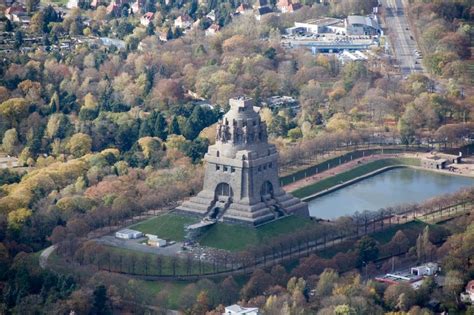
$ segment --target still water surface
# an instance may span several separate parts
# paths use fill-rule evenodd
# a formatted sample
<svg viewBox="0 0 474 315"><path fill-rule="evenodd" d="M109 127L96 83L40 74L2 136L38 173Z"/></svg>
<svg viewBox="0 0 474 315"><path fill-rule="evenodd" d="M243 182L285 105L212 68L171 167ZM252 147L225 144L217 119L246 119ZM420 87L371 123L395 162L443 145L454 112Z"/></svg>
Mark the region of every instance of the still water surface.
<svg viewBox="0 0 474 315"><path fill-rule="evenodd" d="M311 216L325 219L333 219L343 215L350 215L357 211L370 210L376 210L385 207L398 205L406 203L421 202L437 195L455 192L465 187L469 187L474 185L474 178L443 174L422 170L407 168L396 168L368 178L315 199L309 201L309 210Z"/></svg>

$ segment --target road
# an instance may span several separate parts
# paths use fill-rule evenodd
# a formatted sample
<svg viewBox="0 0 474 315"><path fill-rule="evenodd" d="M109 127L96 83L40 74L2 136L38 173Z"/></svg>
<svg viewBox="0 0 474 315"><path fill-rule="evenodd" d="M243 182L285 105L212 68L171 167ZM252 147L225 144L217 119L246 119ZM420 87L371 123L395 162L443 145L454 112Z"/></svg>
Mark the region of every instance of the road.
<svg viewBox="0 0 474 315"><path fill-rule="evenodd" d="M403 0L381 0L382 5L385 9L385 25L388 29L388 33L395 56L400 66L401 73L404 77L415 72L420 72L423 70L421 66L421 59L417 60L413 51L418 48L406 16L406 14Z"/></svg>

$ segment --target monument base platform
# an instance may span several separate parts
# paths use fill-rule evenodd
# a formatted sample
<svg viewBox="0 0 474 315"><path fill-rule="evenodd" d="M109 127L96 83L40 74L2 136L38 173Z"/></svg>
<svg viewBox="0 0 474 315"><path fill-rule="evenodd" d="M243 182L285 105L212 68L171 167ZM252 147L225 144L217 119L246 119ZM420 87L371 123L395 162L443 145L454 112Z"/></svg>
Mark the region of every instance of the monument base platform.
<svg viewBox="0 0 474 315"><path fill-rule="evenodd" d="M303 202L289 194L284 193L279 196L275 196L253 204L249 203L228 201L226 202L222 201L217 205L216 200L204 198L200 196L193 197L176 208L175 211L185 215L199 218L203 218L209 216L213 213L217 213L216 218L221 221L233 224L241 224L255 226L268 222L283 216L295 214L300 216L309 217L309 212L307 203ZM215 210L218 206L220 208Z"/></svg>

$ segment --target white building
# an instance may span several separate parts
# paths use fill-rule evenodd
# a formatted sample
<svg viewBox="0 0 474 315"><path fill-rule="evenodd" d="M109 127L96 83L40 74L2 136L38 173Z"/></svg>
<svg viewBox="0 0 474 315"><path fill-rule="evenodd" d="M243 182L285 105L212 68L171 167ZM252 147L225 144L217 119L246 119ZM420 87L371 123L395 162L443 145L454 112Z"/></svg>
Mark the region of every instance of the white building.
<svg viewBox="0 0 474 315"><path fill-rule="evenodd" d="M213 36L217 34L220 30L220 26L218 24L214 23L205 31L205 36Z"/></svg>
<svg viewBox="0 0 474 315"><path fill-rule="evenodd" d="M412 275L419 276L432 276L436 274L439 270L439 267L437 263L434 263L430 262L423 265L412 267L410 271Z"/></svg>
<svg viewBox="0 0 474 315"><path fill-rule="evenodd" d="M378 35L383 33L380 26L375 15L367 16L359 16L353 15L347 17L344 22L347 35Z"/></svg>
<svg viewBox="0 0 474 315"><path fill-rule="evenodd" d="M338 35L378 35L383 33L378 23L376 15L366 16L354 16L349 16L345 19L330 18L312 19L302 22L295 22L295 26L287 29L287 33L294 34L299 32L317 34L321 34L330 33Z"/></svg>
<svg viewBox="0 0 474 315"><path fill-rule="evenodd" d="M184 29L187 29L191 27L193 22L192 18L189 15L185 14L177 17L174 21L174 26L177 27Z"/></svg>
<svg viewBox="0 0 474 315"><path fill-rule="evenodd" d="M307 33L319 34L324 33L336 33L341 32L339 33L345 32L345 28L343 20L335 18L323 18L321 19L314 19L308 20L304 22L295 22L295 26L287 30L287 32L291 32L294 29L303 31Z"/></svg>
<svg viewBox="0 0 474 315"><path fill-rule="evenodd" d="M236 304L233 305L225 307L225 313L222 314L224 315L260 315L259 309L257 308L242 307Z"/></svg>
<svg viewBox="0 0 474 315"><path fill-rule="evenodd" d="M139 238L143 236L143 233L139 231L128 229L123 229L121 230L116 232L115 235L116 238L125 239L134 239Z"/></svg>
<svg viewBox="0 0 474 315"><path fill-rule="evenodd" d="M341 63L344 64L347 62L356 61L364 61L368 60L368 57L359 51L351 52L344 50L340 55L339 53L338 58Z"/></svg>
<svg viewBox="0 0 474 315"><path fill-rule="evenodd" d="M158 236L157 235L149 234L144 235L149 238L148 239L147 244L150 246L159 247L163 247L167 245L167 244L166 240L158 238Z"/></svg>
<svg viewBox="0 0 474 315"><path fill-rule="evenodd" d="M149 23L153 21L154 15L154 13L152 12L147 12L141 17L140 22L141 24L145 26L148 26Z"/></svg>

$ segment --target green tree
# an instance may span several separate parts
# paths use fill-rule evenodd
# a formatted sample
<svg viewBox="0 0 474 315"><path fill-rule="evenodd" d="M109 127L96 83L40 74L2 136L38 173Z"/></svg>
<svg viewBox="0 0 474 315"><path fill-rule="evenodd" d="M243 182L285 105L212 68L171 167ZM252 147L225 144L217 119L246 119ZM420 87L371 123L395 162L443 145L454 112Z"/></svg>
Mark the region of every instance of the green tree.
<svg viewBox="0 0 474 315"><path fill-rule="evenodd" d="M60 100L59 95L57 91L56 90L50 100L50 104L49 104L51 112L60 112Z"/></svg>
<svg viewBox="0 0 474 315"><path fill-rule="evenodd" d="M162 139L162 140L166 140L167 134L168 136L167 130L167 126L166 121L162 114L161 113L157 113L153 129L153 134L158 137Z"/></svg>
<svg viewBox="0 0 474 315"><path fill-rule="evenodd" d="M374 239L368 236L363 236L357 243L357 252L358 256L359 266L362 266L363 264L367 264L371 261L375 260L378 256L379 250L377 243Z"/></svg>
<svg viewBox="0 0 474 315"><path fill-rule="evenodd" d="M12 32L14 30L14 26L12 22L8 19L5 22L4 31L7 32Z"/></svg>
<svg viewBox="0 0 474 315"><path fill-rule="evenodd" d="M274 135L277 136L286 136L288 130L288 126L285 118L279 115L276 115L272 120L272 121L269 127L269 133Z"/></svg>
<svg viewBox="0 0 474 315"><path fill-rule="evenodd" d="M385 290L384 295L384 300L385 304L393 310L407 311L415 304L416 300L416 294L414 290L409 283L401 283L399 284L391 285Z"/></svg>
<svg viewBox="0 0 474 315"><path fill-rule="evenodd" d="M19 143L18 138L18 134L15 128L14 128L7 130L4 135L2 142L2 147L5 152L10 155L15 155L17 152L17 148Z"/></svg>
<svg viewBox="0 0 474 315"><path fill-rule="evenodd" d="M184 130L182 132L186 139L192 140L196 138L198 136L202 129L206 127L206 122L207 124L208 119L205 112L201 106L195 106L191 115L186 122Z"/></svg>
<svg viewBox="0 0 474 315"><path fill-rule="evenodd" d="M339 278L338 273L332 269L325 269L323 273L321 274L318 282L316 287L316 291L317 295L322 297L330 295L334 286L336 282Z"/></svg>
<svg viewBox="0 0 474 315"><path fill-rule="evenodd" d="M171 134L180 135L181 133L177 117L175 116L173 116L173 117L170 124L169 123L168 134Z"/></svg>
<svg viewBox="0 0 474 315"><path fill-rule="evenodd" d="M59 113L60 114L55 114L51 115L48 121L46 128L46 132L47 136L51 139L60 138L58 139L63 139L68 136L71 130L71 127L69 119L65 114Z"/></svg>
<svg viewBox="0 0 474 315"><path fill-rule="evenodd" d="M5 122L7 122L7 128L14 128L18 126L21 120L28 116L28 111L31 105L23 98L12 98L0 104L0 118Z"/></svg>
<svg viewBox="0 0 474 315"><path fill-rule="evenodd" d="M186 151L186 155L190 157L194 163L198 162L200 159L204 157L204 155L207 151L209 144L209 140L206 138L202 138L198 137L192 141L191 145L189 145Z"/></svg>
<svg viewBox="0 0 474 315"><path fill-rule="evenodd" d="M446 299L453 304L457 304L459 295L462 291L464 287L464 277L462 273L456 270L449 270L446 275L443 287L443 292Z"/></svg>
<svg viewBox="0 0 474 315"><path fill-rule="evenodd" d="M69 151L74 157L78 158L88 153L90 153L92 145L92 140L90 136L86 134L82 133L77 133L70 138L67 147Z"/></svg>
<svg viewBox="0 0 474 315"><path fill-rule="evenodd" d="M44 32L45 24L43 12L39 11L32 16L30 23L30 28L32 32L37 33L42 33Z"/></svg>
<svg viewBox="0 0 474 315"><path fill-rule="evenodd" d="M107 290L105 286L103 285L99 285L95 289L94 288L92 305L91 314L96 315L102 315L111 314L111 312L107 295Z"/></svg>
<svg viewBox="0 0 474 315"><path fill-rule="evenodd" d="M19 49L22 46L23 42L23 33L19 30L18 29L15 33L15 37L14 46L15 49Z"/></svg>

